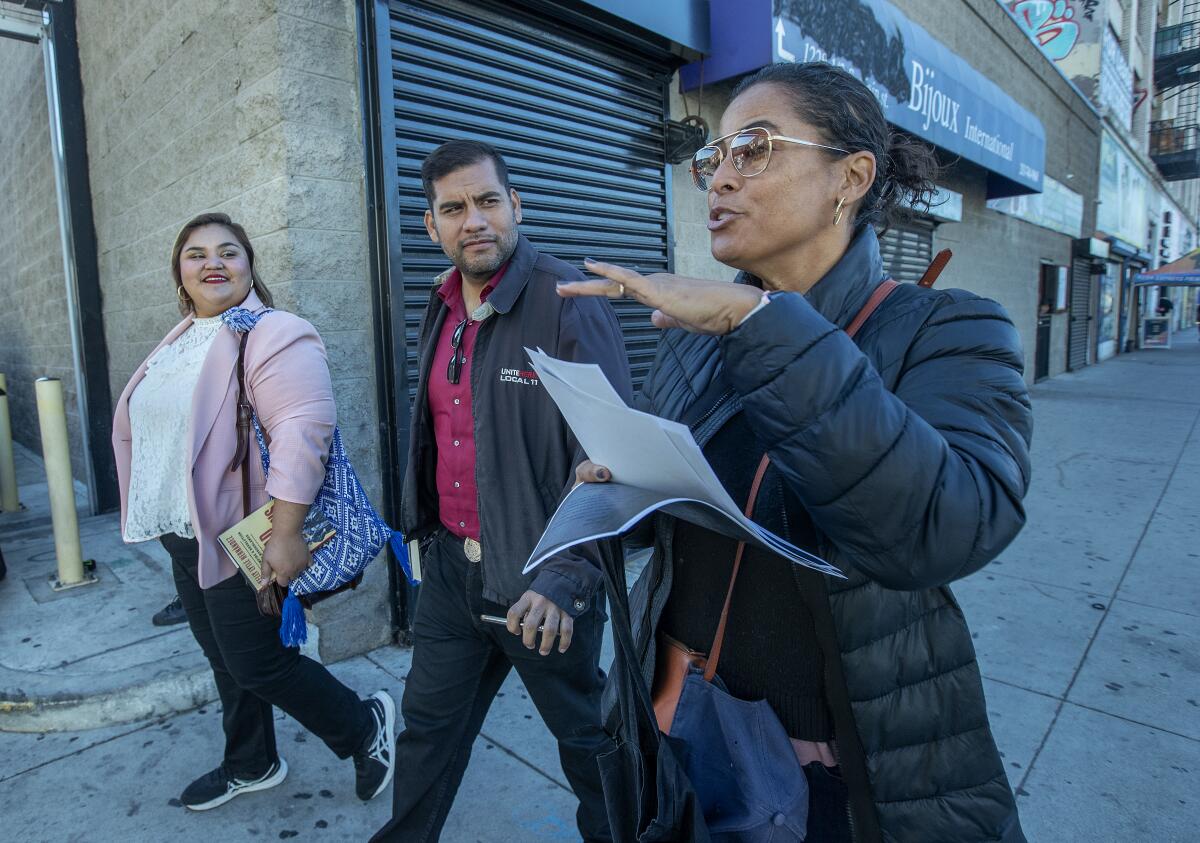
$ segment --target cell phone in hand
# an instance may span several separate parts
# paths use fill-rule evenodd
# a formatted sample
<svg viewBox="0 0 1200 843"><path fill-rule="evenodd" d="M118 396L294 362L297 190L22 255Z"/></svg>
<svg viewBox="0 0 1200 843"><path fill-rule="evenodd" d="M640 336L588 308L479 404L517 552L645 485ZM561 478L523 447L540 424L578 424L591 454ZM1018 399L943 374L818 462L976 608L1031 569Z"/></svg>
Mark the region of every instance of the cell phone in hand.
<svg viewBox="0 0 1200 843"><path fill-rule="evenodd" d="M485 622L503 626L507 626L507 619L499 616L484 614L479 615L480 620ZM544 631L544 625L537 628L539 632Z"/></svg>

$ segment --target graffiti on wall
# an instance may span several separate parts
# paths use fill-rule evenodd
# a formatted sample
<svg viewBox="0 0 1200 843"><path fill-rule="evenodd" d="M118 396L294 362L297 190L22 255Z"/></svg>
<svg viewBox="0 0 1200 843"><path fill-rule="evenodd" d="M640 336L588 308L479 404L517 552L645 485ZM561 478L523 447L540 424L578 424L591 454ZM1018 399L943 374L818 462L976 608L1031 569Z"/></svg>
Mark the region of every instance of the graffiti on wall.
<svg viewBox="0 0 1200 843"><path fill-rule="evenodd" d="M1101 0L997 0L1027 37L1035 43L1047 59L1055 63L1059 68L1085 96L1095 96L1101 63L1100 54L1105 23Z"/></svg>
<svg viewBox="0 0 1200 843"><path fill-rule="evenodd" d="M895 31L888 32L879 21L873 8L859 0L774 0L773 11L775 16L803 23L804 34L821 48L818 52L802 55L801 61L827 61L843 66L847 62L858 69L858 73L886 110L889 96L897 102L907 102L913 89L905 64L905 44L902 35Z"/></svg>
<svg viewBox="0 0 1200 843"><path fill-rule="evenodd" d="M1069 55L1079 40L1081 21L1093 22L1101 0L999 0L1018 24L1039 46L1044 54L1053 61L1061 61Z"/></svg>

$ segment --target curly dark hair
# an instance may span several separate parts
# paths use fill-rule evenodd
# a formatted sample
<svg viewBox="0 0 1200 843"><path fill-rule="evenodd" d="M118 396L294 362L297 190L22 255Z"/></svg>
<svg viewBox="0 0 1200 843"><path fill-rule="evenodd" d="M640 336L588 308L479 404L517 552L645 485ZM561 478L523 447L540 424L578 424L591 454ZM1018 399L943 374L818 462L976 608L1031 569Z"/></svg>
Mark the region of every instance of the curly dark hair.
<svg viewBox="0 0 1200 843"><path fill-rule="evenodd" d="M937 189L934 183L939 167L932 147L903 132L893 131L886 121L876 98L862 82L845 70L823 62L780 63L767 66L740 81L733 91L731 100L757 85L771 84L782 90L799 117L822 132L822 142L853 152L866 151L874 155L876 162L876 179L860 203L855 216L855 227L872 224L882 231L894 222L911 215L912 209L927 211ZM821 152L832 157L841 153Z"/></svg>

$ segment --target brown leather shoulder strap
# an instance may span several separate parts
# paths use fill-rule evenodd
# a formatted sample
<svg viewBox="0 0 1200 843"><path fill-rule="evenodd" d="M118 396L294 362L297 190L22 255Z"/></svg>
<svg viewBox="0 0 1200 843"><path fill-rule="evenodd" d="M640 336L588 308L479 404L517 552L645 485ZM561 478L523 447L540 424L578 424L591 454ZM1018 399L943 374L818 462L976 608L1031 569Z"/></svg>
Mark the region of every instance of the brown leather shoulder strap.
<svg viewBox="0 0 1200 843"><path fill-rule="evenodd" d="M934 258L920 280L918 282L918 286L928 288L932 287L940 274L951 259L953 252L949 249L942 249Z"/></svg>
<svg viewBox="0 0 1200 843"><path fill-rule="evenodd" d="M852 338L856 335L863 325L879 306L900 284L890 277L880 283L851 323L845 330L846 334Z"/></svg>
<svg viewBox="0 0 1200 843"><path fill-rule="evenodd" d="M249 472L249 463L252 408L246 396L245 383L245 352L249 334L242 333L236 367L238 383L238 393L236 409L237 441L234 456L229 468L230 473L241 470L242 475L243 518L251 513L251 502Z"/></svg>
<svg viewBox="0 0 1200 843"><path fill-rule="evenodd" d="M735 556L728 589L713 643L706 662L704 674L705 681L711 681L716 673L722 647L732 595L746 546L746 542L739 542ZM770 462L769 455L764 454L760 462L751 487L744 512L747 518L751 517L756 500L767 468Z"/></svg>

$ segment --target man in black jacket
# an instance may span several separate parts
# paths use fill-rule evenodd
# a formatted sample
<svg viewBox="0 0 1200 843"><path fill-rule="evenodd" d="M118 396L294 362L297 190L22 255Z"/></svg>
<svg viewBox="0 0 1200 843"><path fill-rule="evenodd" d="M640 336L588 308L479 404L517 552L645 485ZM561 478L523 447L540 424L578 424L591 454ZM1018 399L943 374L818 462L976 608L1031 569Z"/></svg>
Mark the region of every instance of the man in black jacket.
<svg viewBox="0 0 1200 843"><path fill-rule="evenodd" d="M405 730L398 738L392 819L375 840L437 840L490 703L513 666L558 742L563 769L580 802L576 820L584 840L610 840L596 758L610 743L600 725L599 703L605 675L598 665L605 618L597 566L579 555L562 555L524 576L521 570L584 455L529 364L524 349L538 347L561 359L597 363L626 400L631 394L628 363L615 313L602 299L566 300L556 295L556 283L583 278L577 269L537 251L517 230L521 217L520 197L509 185L506 164L494 149L479 142L451 141L432 152L422 165L427 230L455 265L435 284L419 335L419 377L402 505L402 531L423 545L425 574L413 629L415 651L402 702ZM507 627L482 621L482 615L504 616Z"/></svg>

